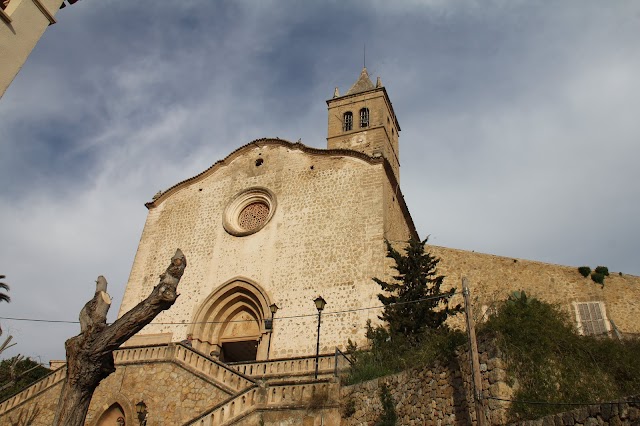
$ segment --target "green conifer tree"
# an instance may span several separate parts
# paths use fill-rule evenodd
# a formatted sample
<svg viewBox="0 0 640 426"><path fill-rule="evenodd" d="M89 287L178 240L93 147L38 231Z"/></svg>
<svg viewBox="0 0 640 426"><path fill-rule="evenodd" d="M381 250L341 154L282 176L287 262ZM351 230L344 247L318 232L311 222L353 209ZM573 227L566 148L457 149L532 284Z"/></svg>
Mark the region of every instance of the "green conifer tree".
<svg viewBox="0 0 640 426"><path fill-rule="evenodd" d="M387 322L391 335L401 335L417 342L427 330L438 330L446 327L445 321L451 316L463 311L461 304L451 308L448 303L450 298L455 292L455 287L443 292L441 288L445 277L437 274L436 267L440 260L426 252L424 246L428 240L420 241L412 238L408 243L403 254L396 250L387 242L387 257L394 259L397 273L394 277L395 282L387 282L377 278L373 278L387 294L379 294L378 297L385 307L383 313L379 318Z"/></svg>

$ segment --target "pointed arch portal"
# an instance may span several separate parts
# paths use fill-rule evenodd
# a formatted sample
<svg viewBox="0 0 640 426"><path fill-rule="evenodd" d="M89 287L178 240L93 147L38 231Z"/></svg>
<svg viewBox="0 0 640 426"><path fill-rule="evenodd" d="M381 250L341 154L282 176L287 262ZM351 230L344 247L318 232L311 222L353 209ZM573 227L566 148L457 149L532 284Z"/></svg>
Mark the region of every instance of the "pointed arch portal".
<svg viewBox="0 0 640 426"><path fill-rule="evenodd" d="M114 403L106 410L103 413L98 420L96 424L98 426L126 426L126 416L124 410L120 404Z"/></svg>
<svg viewBox="0 0 640 426"><path fill-rule="evenodd" d="M265 319L269 318L270 312L269 308L270 302L264 290L258 285L245 278L236 278L224 284L211 294L202 304L196 313L191 331L196 349L217 357L226 362L235 362L262 359L266 358L266 340L262 337L269 332L265 327Z"/></svg>

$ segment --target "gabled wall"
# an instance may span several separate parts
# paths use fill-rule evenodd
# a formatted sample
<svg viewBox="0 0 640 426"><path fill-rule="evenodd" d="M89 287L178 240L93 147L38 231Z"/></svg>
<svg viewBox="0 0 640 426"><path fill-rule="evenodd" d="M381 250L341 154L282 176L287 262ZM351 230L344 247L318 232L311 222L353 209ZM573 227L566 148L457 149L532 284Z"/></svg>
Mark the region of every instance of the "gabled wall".
<svg viewBox="0 0 640 426"><path fill-rule="evenodd" d="M336 346L343 348L348 339L363 340L366 320L377 320L377 311L362 309L379 305L377 295L379 288L370 278L388 276L392 271L386 267L384 239L389 237L406 239L414 230L406 209L401 207L397 187L391 185L385 160L346 150L317 150L279 140L260 140L243 147L202 174L175 186L148 205L150 209L120 311L120 316L150 292L171 253L178 247L186 254L188 266L180 284L180 296L174 306L157 317L141 334L170 334L173 341L184 340L199 309L208 297L221 286L234 280L245 280L262 289L267 304L276 303L280 308L275 317L272 334L263 323L259 354L265 355L264 347L271 337L270 354L272 358L315 354L317 314L313 299L320 294L327 302L322 323L320 352L332 352ZM233 236L224 229L223 220L226 206L243 190L254 187L265 188L273 193L276 205L273 217L262 229L251 235ZM211 336L193 335L205 342Z"/></svg>

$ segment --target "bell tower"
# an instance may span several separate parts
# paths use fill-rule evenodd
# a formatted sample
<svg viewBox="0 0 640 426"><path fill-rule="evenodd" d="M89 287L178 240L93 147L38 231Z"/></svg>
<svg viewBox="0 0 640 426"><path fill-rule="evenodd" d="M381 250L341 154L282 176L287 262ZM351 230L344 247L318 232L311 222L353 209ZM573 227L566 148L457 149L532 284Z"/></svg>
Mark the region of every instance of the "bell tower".
<svg viewBox="0 0 640 426"><path fill-rule="evenodd" d="M400 127L386 91L379 77L375 85L371 82L366 67L362 69L358 79L344 96L340 96L338 88L335 89L333 99L327 100L328 110L328 130L327 145L328 149L348 149L362 152L373 157L383 156L389 163L399 183L399 157L398 144Z"/></svg>

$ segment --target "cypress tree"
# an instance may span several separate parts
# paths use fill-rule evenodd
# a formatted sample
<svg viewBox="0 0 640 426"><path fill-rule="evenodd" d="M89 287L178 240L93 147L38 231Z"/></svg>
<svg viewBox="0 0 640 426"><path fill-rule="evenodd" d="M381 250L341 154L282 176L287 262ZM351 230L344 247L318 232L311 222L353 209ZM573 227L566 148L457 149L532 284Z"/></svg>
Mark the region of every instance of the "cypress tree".
<svg viewBox="0 0 640 426"><path fill-rule="evenodd" d="M378 297L385 307L383 313L378 317L388 323L390 335L401 335L418 342L422 335L428 331L446 328L445 322L448 317L463 311L461 304L451 308L448 303L449 299L455 292L455 287L443 292L441 288L445 277L437 274L437 266L440 259L426 252L424 247L428 239L422 241L415 239L410 239L403 253L395 250L387 240L387 257L392 258L395 262L394 270L398 273L393 276L394 282L387 282L377 278L372 278L387 294L379 294Z"/></svg>

